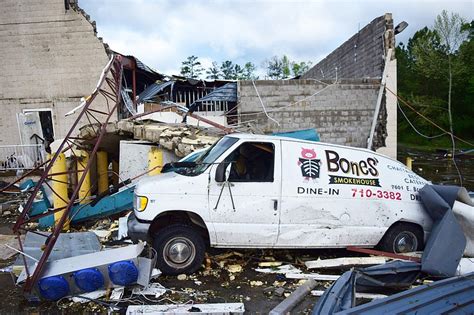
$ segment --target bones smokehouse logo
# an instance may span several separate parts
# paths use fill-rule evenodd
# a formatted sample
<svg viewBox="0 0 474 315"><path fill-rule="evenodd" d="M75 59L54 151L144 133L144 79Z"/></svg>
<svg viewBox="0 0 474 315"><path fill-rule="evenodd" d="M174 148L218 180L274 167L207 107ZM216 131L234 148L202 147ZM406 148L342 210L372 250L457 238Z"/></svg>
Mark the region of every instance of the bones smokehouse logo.
<svg viewBox="0 0 474 315"><path fill-rule="evenodd" d="M306 180L319 178L320 174L320 163L321 165L320 159L316 159L317 155L314 149L308 149L302 148L301 155L299 159L298 164L301 169L302 175Z"/></svg>

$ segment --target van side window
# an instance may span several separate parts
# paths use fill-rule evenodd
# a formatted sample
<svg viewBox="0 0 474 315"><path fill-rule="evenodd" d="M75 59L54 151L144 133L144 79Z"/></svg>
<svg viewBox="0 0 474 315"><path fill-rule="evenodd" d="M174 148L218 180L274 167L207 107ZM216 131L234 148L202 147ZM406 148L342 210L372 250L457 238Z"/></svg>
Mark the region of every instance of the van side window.
<svg viewBox="0 0 474 315"><path fill-rule="evenodd" d="M231 162L231 169L229 177L229 181L236 182L273 182L274 174L274 147L272 143L254 142L246 142L241 145L229 155L226 159L227 162Z"/></svg>

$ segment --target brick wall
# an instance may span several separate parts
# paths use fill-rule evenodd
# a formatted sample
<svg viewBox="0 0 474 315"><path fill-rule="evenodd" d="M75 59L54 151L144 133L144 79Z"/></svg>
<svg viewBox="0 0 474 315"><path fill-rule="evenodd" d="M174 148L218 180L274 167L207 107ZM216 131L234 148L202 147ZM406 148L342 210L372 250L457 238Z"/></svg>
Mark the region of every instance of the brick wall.
<svg viewBox="0 0 474 315"><path fill-rule="evenodd" d="M363 28L331 53L302 76L302 79L312 78L319 79L350 78L381 78L385 62L384 59L386 44L386 39L384 34L387 29L393 29L393 22L391 14L386 14L375 19Z"/></svg>
<svg viewBox="0 0 474 315"><path fill-rule="evenodd" d="M0 53L4 59L0 66L0 106L2 113L0 117L0 144L19 144L19 139L16 113L20 113L23 109L44 108L52 108L56 139L63 137L75 119L75 115L65 118L63 114L80 104L80 97L88 96L95 87L100 74L108 59L104 45L96 36L93 24L80 12L72 8L66 10L64 0L2 0L0 15ZM97 107L105 106L103 99L97 98Z"/></svg>
<svg viewBox="0 0 474 315"><path fill-rule="evenodd" d="M324 84L311 80L255 81L256 87L269 116L279 123L279 125L267 117L262 111L263 109L254 87L251 81L239 81L239 111L241 123L248 123L266 133L290 131L312 128L316 128L321 137L321 141L359 147L366 147L379 87L379 80L350 79L342 81L335 85L327 85L333 83L329 81Z"/></svg>

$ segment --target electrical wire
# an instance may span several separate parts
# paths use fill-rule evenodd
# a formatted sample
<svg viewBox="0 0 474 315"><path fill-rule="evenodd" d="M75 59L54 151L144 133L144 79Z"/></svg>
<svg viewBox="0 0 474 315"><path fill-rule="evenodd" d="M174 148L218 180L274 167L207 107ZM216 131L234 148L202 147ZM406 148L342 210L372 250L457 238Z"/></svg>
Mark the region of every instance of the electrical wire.
<svg viewBox="0 0 474 315"><path fill-rule="evenodd" d="M409 119L401 107L397 99L397 106L400 111L406 120L415 132L419 135L423 137L428 139L432 139L440 137L446 135L447 133L445 132L441 134L434 136L428 136L423 134L419 131L416 128L413 124Z"/></svg>
<svg viewBox="0 0 474 315"><path fill-rule="evenodd" d="M392 94L400 101L405 105L408 107L418 115L427 121L431 124L447 134L450 135L452 143L452 149L453 155L452 153L451 159L454 165L459 177L460 185L462 187L463 183L462 175L455 159L455 153L454 155L455 147L455 143L454 139L456 139L462 142L472 146L474 147L474 144L471 143L456 136L451 132L446 130L424 115L416 110L414 107L396 93L391 90L387 87L385 87L387 91L388 91ZM451 128L452 130L452 125Z"/></svg>

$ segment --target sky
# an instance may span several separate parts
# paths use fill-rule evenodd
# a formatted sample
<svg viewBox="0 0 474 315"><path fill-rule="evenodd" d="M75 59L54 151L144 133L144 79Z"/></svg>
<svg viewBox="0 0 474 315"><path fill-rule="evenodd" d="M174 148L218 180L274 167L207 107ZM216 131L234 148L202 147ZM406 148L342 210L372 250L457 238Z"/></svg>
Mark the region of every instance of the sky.
<svg viewBox="0 0 474 315"><path fill-rule="evenodd" d="M213 0L79 0L79 5L96 21L98 34L112 49L123 54L133 55L149 66L162 73L170 75L179 74L181 62L191 55L197 56L204 68L208 68L214 60L219 63L229 60L242 65L249 61L260 67L259 74L263 75L263 62L273 56L287 55L292 62L310 61L315 64L375 18L386 13L392 13L395 26L402 21L406 21L409 25L401 34L397 35L397 42L406 42L418 30L426 26L431 27L436 17L444 9L459 14L468 21L474 20L474 0L377 0L316 0L295 1L285 0Z"/></svg>

